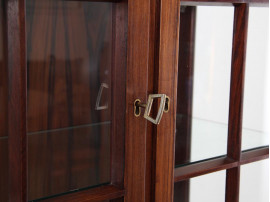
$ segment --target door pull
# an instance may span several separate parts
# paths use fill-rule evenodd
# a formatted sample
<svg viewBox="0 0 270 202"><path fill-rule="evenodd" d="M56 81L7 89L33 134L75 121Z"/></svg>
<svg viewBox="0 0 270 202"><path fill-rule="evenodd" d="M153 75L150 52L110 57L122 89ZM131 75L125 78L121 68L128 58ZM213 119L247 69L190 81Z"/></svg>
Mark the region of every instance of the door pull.
<svg viewBox="0 0 270 202"><path fill-rule="evenodd" d="M96 101L95 109L98 110L103 110L108 109L108 103L104 104L106 105L100 106L100 103L103 91L104 88L108 89L109 88L108 84L104 83L101 83L101 84L98 94Z"/></svg>
<svg viewBox="0 0 270 202"><path fill-rule="evenodd" d="M147 103L142 103L140 99L136 99L134 102L134 115L137 117L139 117L141 113L141 108L145 108L144 114L144 118L153 123L157 125L160 123L163 113L164 111L165 113L169 111L169 106L170 98L164 94L150 94L148 98L148 99ZM160 98L160 102L159 107L156 118L155 119L150 116L151 111L152 107L153 101L155 98Z"/></svg>

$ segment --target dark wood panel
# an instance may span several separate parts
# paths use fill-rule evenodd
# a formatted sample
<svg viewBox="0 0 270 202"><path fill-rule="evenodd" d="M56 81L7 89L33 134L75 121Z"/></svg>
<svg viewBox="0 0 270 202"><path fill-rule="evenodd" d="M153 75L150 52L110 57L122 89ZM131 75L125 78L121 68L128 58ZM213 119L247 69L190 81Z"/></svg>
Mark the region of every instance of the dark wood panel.
<svg viewBox="0 0 270 202"><path fill-rule="evenodd" d="M113 33L113 54L112 58L113 62L112 67L112 106L112 121L111 151L111 183L118 186L118 187L123 188L124 184L124 169L125 161L124 163L125 139L125 129L124 125L125 121L126 89L126 78L127 56L127 35L128 13L127 15L128 6L127 1L123 1L113 5L113 21L112 25Z"/></svg>
<svg viewBox="0 0 270 202"><path fill-rule="evenodd" d="M229 119L228 133L227 156L237 161L239 161L241 157L241 148L242 130L243 108L244 79L245 73L246 52L246 48L248 27L248 22L249 4L241 4L239 5L235 5L234 18L233 38L232 51L231 77L230 92ZM240 171L240 167L227 170L226 179L226 202L238 202L239 198L239 191Z"/></svg>
<svg viewBox="0 0 270 202"><path fill-rule="evenodd" d="M8 175L8 139L6 138L0 137L0 171L1 175L0 180L0 201L3 202L1 201L5 202L8 201L8 178L9 180Z"/></svg>
<svg viewBox="0 0 270 202"><path fill-rule="evenodd" d="M154 148L155 152L153 158L155 164L153 168L154 172L153 185L155 187L153 200L157 202L173 201L173 189L174 185L173 181L174 171L174 161L175 139L176 106L177 98L177 88L178 58L179 36L180 6L178 0L161 0L157 2L157 6L160 10L157 18L157 29L159 29L158 36L156 43L157 43L155 59L155 84L154 82L155 89L154 93L163 93L170 97L170 108L168 113L164 113L161 121L159 125L155 126L155 132L153 136L154 140Z"/></svg>
<svg viewBox="0 0 270 202"><path fill-rule="evenodd" d="M98 3L53 1L53 0L38 1L28 0L27 5L28 71L28 132L73 126L110 120L110 110L105 110L99 111L95 110L95 106L98 93L101 83L107 83L110 89L112 41L112 24L111 20L112 16L112 7L111 3L99 5ZM103 96L107 98L106 102L110 103L110 94L105 95L110 91L105 89Z"/></svg>
<svg viewBox="0 0 270 202"><path fill-rule="evenodd" d="M188 180L179 181L181 182L176 182L174 185L174 200L172 201L177 202L189 202L190 200L190 179L186 179Z"/></svg>
<svg viewBox="0 0 270 202"><path fill-rule="evenodd" d="M116 155L122 155L118 157L120 161L112 164L120 175L116 177L119 184L123 177L123 129L114 127L123 123L123 115L117 117L116 123L111 118L111 108L114 114L125 100L118 93L122 94L124 90L119 88L119 85L123 85L125 77L125 61L120 61L127 52L123 51L125 35L121 38L122 42L113 49L113 41L118 37L122 37L121 29L113 30L113 23L119 23L114 17L115 8L112 3L103 3L47 0L43 1L28 0L27 5L27 48L28 80L27 84L28 90L28 145L29 200L59 194L73 190L110 182L111 162L110 158L111 152ZM96 101L102 83L108 84L108 88L103 89L100 106L108 104L108 109L96 110ZM111 76L124 78L112 84ZM112 92L119 96L111 102ZM118 137L122 139L119 143L114 140ZM112 71L112 65L119 65ZM117 93L112 88L119 89ZM115 104L113 110L111 103ZM111 134L115 138L111 140Z"/></svg>
<svg viewBox="0 0 270 202"><path fill-rule="evenodd" d="M8 76L7 74L6 59L7 53L5 50L6 47L4 45L4 37L5 23L6 23L4 19L4 7L3 9L4 3L1 2L0 5L0 137L7 136L7 91L8 93L7 80Z"/></svg>
<svg viewBox="0 0 270 202"><path fill-rule="evenodd" d="M7 110L8 102L7 104L8 97L7 93L8 93L7 81L8 75L7 76L6 55L7 57L6 47L4 43L5 35L6 33L4 32L6 23L4 19L4 4L2 1L0 4L0 177L0 201L8 201L8 154L7 123L8 125L7 116Z"/></svg>
<svg viewBox="0 0 270 202"><path fill-rule="evenodd" d="M119 201L116 198L118 198L124 196L125 192L125 191L114 186L110 185L106 186L104 186L96 188L78 192L73 193L66 195L48 199L41 201L52 202L56 201L59 202L79 202L77 201L84 202L92 202L103 201L111 199L116 199L115 201Z"/></svg>
<svg viewBox="0 0 270 202"><path fill-rule="evenodd" d="M27 200L27 170L26 147L27 143L26 136L26 54L25 31L25 4L24 0L6 0L6 15L7 25L6 29L7 53L8 81L8 141L9 163L9 201L18 202Z"/></svg>

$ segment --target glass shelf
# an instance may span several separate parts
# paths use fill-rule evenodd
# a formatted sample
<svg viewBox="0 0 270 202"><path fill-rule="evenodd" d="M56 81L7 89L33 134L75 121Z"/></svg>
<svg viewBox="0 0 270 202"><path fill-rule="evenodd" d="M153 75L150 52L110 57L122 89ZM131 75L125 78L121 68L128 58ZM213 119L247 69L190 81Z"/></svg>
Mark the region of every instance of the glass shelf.
<svg viewBox="0 0 270 202"><path fill-rule="evenodd" d="M176 167L212 158L223 156L227 154L227 144L224 143L227 142L227 134L228 128L227 124L206 120L196 118L192 118L192 126L191 131L190 154L190 159L187 161L180 164L176 165ZM244 150L266 146L268 143L268 138L269 134L264 133L244 128L243 131L243 135L245 135L245 142L243 142ZM178 124L180 124L184 117L181 115L177 115L177 119L179 120ZM184 148L188 145L183 145Z"/></svg>
<svg viewBox="0 0 270 202"><path fill-rule="evenodd" d="M90 124L90 126L81 126L62 129L57 130L41 131L28 136L28 181L30 200L59 194L72 192L86 188L110 182L110 130L111 124L106 122L101 124Z"/></svg>

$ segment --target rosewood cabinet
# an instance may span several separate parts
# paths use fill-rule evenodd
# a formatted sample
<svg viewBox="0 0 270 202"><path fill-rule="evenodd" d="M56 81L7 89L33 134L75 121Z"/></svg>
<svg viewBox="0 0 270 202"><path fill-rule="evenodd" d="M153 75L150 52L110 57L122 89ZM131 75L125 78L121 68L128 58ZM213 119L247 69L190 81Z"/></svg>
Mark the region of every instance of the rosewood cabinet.
<svg viewBox="0 0 270 202"><path fill-rule="evenodd" d="M174 202L215 202L220 201L235 202L253 199L264 202L267 197L255 183L262 186L269 183L264 171L268 164L269 148L269 92L269 76L267 35L268 0L218 0L214 1L204 0L42 0L2 0L0 7L0 202L51 201L78 201Z"/></svg>

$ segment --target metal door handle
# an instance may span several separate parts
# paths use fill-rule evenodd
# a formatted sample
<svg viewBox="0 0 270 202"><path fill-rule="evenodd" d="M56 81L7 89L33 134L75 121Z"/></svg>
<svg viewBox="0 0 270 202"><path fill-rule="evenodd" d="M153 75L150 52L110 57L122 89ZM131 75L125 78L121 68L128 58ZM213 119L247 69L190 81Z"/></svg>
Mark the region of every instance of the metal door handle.
<svg viewBox="0 0 270 202"><path fill-rule="evenodd" d="M96 101L96 104L95 109L98 110L103 110L108 108L108 103L105 104L107 105L100 106L100 102L102 94L104 88L108 88L107 89L109 88L108 84L104 83L102 83L100 87Z"/></svg>
<svg viewBox="0 0 270 202"><path fill-rule="evenodd" d="M148 100L146 104L141 102L139 99L136 99L134 103L134 114L136 117L140 116L141 110L141 108L145 108L144 117L144 118L153 123L158 125L160 123L163 113L164 112L168 112L169 110L169 104L170 100L169 97L164 94L150 94L148 98ZM152 106L154 98L160 98L160 103L156 118L155 119L150 116Z"/></svg>

